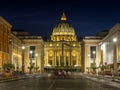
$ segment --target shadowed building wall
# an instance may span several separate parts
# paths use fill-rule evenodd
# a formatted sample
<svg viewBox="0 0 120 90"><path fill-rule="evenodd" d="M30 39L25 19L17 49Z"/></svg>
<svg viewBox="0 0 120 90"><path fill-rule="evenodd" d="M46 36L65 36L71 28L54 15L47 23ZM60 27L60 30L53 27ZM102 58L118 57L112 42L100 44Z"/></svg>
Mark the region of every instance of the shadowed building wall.
<svg viewBox="0 0 120 90"><path fill-rule="evenodd" d="M0 65L1 71L3 69L3 65L6 63L11 62L9 55L9 40L11 29L12 26L3 18L0 16Z"/></svg>

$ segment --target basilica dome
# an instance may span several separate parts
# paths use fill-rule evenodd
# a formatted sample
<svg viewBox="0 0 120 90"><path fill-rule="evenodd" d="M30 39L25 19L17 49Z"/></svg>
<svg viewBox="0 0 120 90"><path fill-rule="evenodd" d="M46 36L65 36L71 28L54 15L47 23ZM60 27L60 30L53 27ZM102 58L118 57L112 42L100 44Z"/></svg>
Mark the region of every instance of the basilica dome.
<svg viewBox="0 0 120 90"><path fill-rule="evenodd" d="M76 41L76 36L74 28L72 27L70 23L67 22L67 19L65 14L63 12L59 22L57 23L53 29L52 35L51 36L51 40L54 41L62 41L60 40L65 41Z"/></svg>

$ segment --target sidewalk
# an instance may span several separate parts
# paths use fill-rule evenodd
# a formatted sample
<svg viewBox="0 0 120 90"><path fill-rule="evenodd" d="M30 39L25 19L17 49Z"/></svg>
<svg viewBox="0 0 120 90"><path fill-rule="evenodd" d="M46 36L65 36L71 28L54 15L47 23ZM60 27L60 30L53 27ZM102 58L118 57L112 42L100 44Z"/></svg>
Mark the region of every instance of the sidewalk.
<svg viewBox="0 0 120 90"><path fill-rule="evenodd" d="M25 73L24 75L20 75L16 76L5 77L4 74L0 74L0 83L5 82L17 80L24 79L25 77Z"/></svg>
<svg viewBox="0 0 120 90"><path fill-rule="evenodd" d="M84 73L79 73L79 75L88 79L91 80L101 83L106 84L104 85L109 85L115 87L120 88L120 80L115 77L114 79L110 76L105 75L105 76L100 75L96 75Z"/></svg>
<svg viewBox="0 0 120 90"><path fill-rule="evenodd" d="M4 82L13 81L17 80L24 79L24 77L11 77L9 78L2 78L0 79L0 83Z"/></svg>
<svg viewBox="0 0 120 90"><path fill-rule="evenodd" d="M102 79L108 80L113 82L117 82L120 83L120 77L116 77L112 78L114 77L107 75L102 76L104 75L100 75L88 74L84 73L84 75L91 77Z"/></svg>

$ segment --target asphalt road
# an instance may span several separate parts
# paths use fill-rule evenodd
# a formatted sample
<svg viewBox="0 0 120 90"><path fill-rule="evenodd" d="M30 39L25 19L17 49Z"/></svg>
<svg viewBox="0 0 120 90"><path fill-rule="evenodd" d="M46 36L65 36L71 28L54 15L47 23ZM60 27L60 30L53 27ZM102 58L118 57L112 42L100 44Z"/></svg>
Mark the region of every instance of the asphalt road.
<svg viewBox="0 0 120 90"><path fill-rule="evenodd" d="M32 77L20 80L6 82L0 83L0 90L119 90L118 88L103 84L104 83L98 83L98 82L87 79L81 76L80 75L78 79L78 76L74 78L68 78L70 79L66 78L67 79L63 78L62 79L60 78L51 78L43 77L35 76L37 77Z"/></svg>

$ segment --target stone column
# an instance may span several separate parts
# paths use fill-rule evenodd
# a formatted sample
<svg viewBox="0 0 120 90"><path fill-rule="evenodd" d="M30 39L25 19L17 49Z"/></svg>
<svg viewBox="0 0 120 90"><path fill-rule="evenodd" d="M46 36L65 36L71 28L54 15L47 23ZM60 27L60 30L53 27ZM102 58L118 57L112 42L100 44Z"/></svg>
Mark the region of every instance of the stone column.
<svg viewBox="0 0 120 90"><path fill-rule="evenodd" d="M70 66L70 58L68 56L68 66Z"/></svg>
<svg viewBox="0 0 120 90"><path fill-rule="evenodd" d="M72 66L72 51L70 47L70 57L69 55L70 66Z"/></svg>
<svg viewBox="0 0 120 90"><path fill-rule="evenodd" d="M66 56L64 56L64 66L66 66Z"/></svg>
<svg viewBox="0 0 120 90"><path fill-rule="evenodd" d="M48 64L48 57L49 59L48 51L45 53L47 53L46 58L47 56L46 61L46 67Z"/></svg>
<svg viewBox="0 0 120 90"><path fill-rule="evenodd" d="M76 57L76 61L77 59L76 63L78 66L78 57L79 55L77 51Z"/></svg>
<svg viewBox="0 0 120 90"><path fill-rule="evenodd" d="M79 54L77 54L78 60L78 64L80 67L80 56L81 58L79 51L80 53L80 49L77 53Z"/></svg>
<svg viewBox="0 0 120 90"><path fill-rule="evenodd" d="M54 64L56 67L56 55L57 57L56 53L58 52L54 51L54 60L55 64Z"/></svg>
<svg viewBox="0 0 120 90"><path fill-rule="evenodd" d="M72 54L71 57L71 66L73 66Z"/></svg>
<svg viewBox="0 0 120 90"><path fill-rule="evenodd" d="M114 52L114 57L113 55L114 59L113 60L114 70L115 74L117 71L117 52L116 54L117 49L116 51L117 47L116 43L114 43L114 50L113 48Z"/></svg>
<svg viewBox="0 0 120 90"><path fill-rule="evenodd" d="M58 57L59 63L59 67L61 65L60 62L61 64L60 60L60 56L58 56L59 58Z"/></svg>
<svg viewBox="0 0 120 90"><path fill-rule="evenodd" d="M54 60L54 54L52 57L52 66L56 65L53 63L55 63Z"/></svg>

